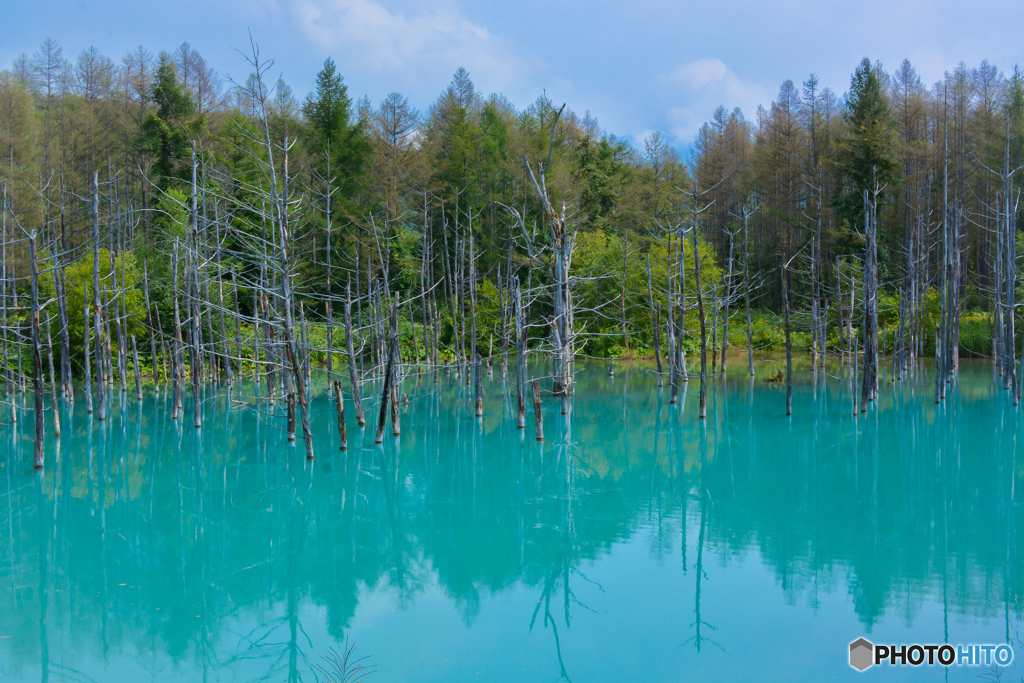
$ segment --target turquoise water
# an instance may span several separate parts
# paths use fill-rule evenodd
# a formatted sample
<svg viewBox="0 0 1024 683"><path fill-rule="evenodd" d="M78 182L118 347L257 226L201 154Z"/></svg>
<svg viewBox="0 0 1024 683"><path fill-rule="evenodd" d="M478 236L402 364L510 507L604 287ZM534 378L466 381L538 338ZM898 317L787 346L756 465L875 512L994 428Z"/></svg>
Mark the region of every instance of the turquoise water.
<svg viewBox="0 0 1024 683"><path fill-rule="evenodd" d="M854 420L848 386L833 377L802 372L795 388L793 418L784 417L784 390L750 379L735 360L730 376L710 383L707 421L696 420L696 396L672 406L646 370L622 367L609 379L605 365L581 370L570 418L559 415L559 400L544 399L545 443L535 441L530 410L527 430L515 430L514 404L497 375L485 380L485 416L474 419L471 387L443 374L436 392L427 377L405 379L401 437L374 448L371 430L358 430L348 405L349 451L339 452L333 406L321 395L313 402L317 460L306 462L301 446L286 443L283 415L252 410L252 385L205 395L203 430L171 421L168 395L120 399L104 424L86 418L82 399L64 411L59 455L50 438L45 472L33 473L30 423L0 434L0 681L322 681L311 667L349 638L377 669L374 681L611 681L980 680L981 668L875 667L862 674L847 666L848 642L862 636L879 643L1011 643L1017 658L1002 680L1018 680L1024 672L1021 621L1024 568L1021 561L1021 414L996 387L990 363L965 363L945 405L934 405L932 377L924 370L897 386L884 383L878 406ZM766 376L780 364L758 366Z"/></svg>

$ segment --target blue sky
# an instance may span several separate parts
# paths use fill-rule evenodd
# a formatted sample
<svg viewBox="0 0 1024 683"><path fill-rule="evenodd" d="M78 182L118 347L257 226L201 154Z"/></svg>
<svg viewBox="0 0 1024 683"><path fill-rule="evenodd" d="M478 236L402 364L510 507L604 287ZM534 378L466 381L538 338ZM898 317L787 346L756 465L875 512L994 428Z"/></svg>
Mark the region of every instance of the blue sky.
<svg viewBox="0 0 1024 683"><path fill-rule="evenodd" d="M221 72L243 81L247 67L236 49L248 49L248 30L300 98L308 92L326 55L334 56L354 98L366 94L377 104L390 91L400 92L425 111L460 65L468 69L479 91L503 93L521 108L544 92L578 112L591 111L607 131L639 141L651 130L662 129L683 150L717 106L740 107L752 118L758 104L769 104L786 78L800 84L813 70L823 84L842 94L859 59L881 60L890 71L908 57L929 85L962 60L972 67L986 59L1007 73L1024 60L1024 4L1019 0L990 0L983 2L868 0L841 3L804 0L777 3L753 1L611 3L604 0L521 0L515 3L383 0L181 0L170 4L119 0L45 1L4 0L0 28L0 64L6 67L19 52L31 53L46 36L56 39L70 59L92 44L115 61L141 43L155 53L187 41Z"/></svg>

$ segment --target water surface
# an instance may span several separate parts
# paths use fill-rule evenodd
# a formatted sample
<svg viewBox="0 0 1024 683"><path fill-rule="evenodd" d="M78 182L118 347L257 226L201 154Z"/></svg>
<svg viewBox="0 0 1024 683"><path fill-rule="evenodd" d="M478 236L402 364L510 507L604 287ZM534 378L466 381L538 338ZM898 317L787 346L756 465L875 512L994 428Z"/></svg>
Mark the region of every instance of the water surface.
<svg viewBox="0 0 1024 683"><path fill-rule="evenodd" d="M751 380L735 360L728 377L711 382L707 421L696 420L696 396L673 405L645 368L581 369L570 418L560 415L558 400L544 399L545 442L514 426L513 401L497 375L485 381L485 417L472 417L472 390L453 376L406 378L401 437L376 448L348 411L349 451L339 451L333 406L320 394L314 402L315 462L285 440L282 406L254 408L252 384L205 394L203 430L172 420L165 393L117 399L105 424L86 418L83 400L63 409L61 443L48 440L46 470L33 473L30 423L0 435L0 681L316 681L313 665L350 638L376 667L375 681L500 681L861 680L979 680L978 668L876 668L859 675L846 662L848 643L862 635L877 642L1011 643L1017 659L1004 680L1018 680L1024 670L1019 486L1024 460L1016 440L1022 416L995 383L990 363L966 363L943 406L935 406L932 379L926 369L897 385L884 383L878 405L854 419L849 388L834 375L800 373L791 419L784 415L784 390Z"/></svg>

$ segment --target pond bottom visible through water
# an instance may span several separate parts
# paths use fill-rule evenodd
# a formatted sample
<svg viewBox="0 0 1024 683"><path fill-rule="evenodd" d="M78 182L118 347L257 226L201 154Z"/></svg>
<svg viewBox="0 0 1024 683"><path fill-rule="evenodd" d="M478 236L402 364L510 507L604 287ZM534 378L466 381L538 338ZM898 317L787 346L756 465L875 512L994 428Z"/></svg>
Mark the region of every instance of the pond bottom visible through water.
<svg viewBox="0 0 1024 683"><path fill-rule="evenodd" d="M378 681L782 681L848 679L973 681L988 675L1016 681L1024 674L1021 622L1024 588L1019 487L1024 465L1017 439L1022 417L986 362L964 361L942 404L934 403L934 378L926 361L900 383L883 379L878 400L855 419L850 385L839 367L796 375L793 416L785 417L785 389L762 381L782 364L762 361L755 379L734 359L728 376L709 380L707 420L698 420L695 377L675 405L647 367L580 365L570 415L561 415L558 397L543 398L545 442L515 425L515 382L504 383L497 368L484 381L484 417L473 417L473 388L452 374L406 376L400 436L375 447L372 427L359 428L347 404L348 451L340 451L334 405L319 378L312 403L315 460L306 461L302 445L286 442L282 402L256 405L252 382L205 390L203 429L171 419L169 395L148 390L142 401L116 394L108 420L87 417L82 400L60 406L63 432L58 446L49 436L45 471L32 471L31 410L2 432L0 467L0 681L325 681L323 657L354 642ZM876 666L862 675L848 665L849 643L860 637L882 644L1010 644L1017 658L1004 673L971 666ZM379 387L367 384L366 416L375 418Z"/></svg>

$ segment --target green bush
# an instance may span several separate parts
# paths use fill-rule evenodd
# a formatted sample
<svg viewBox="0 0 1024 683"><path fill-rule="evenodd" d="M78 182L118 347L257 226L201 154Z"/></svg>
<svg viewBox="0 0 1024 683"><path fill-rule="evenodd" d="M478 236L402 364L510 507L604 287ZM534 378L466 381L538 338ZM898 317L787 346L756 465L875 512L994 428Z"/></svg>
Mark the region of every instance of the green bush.
<svg viewBox="0 0 1024 683"><path fill-rule="evenodd" d="M991 356L993 340L992 333L991 316L988 312L974 311L962 315L960 322L960 355Z"/></svg>

